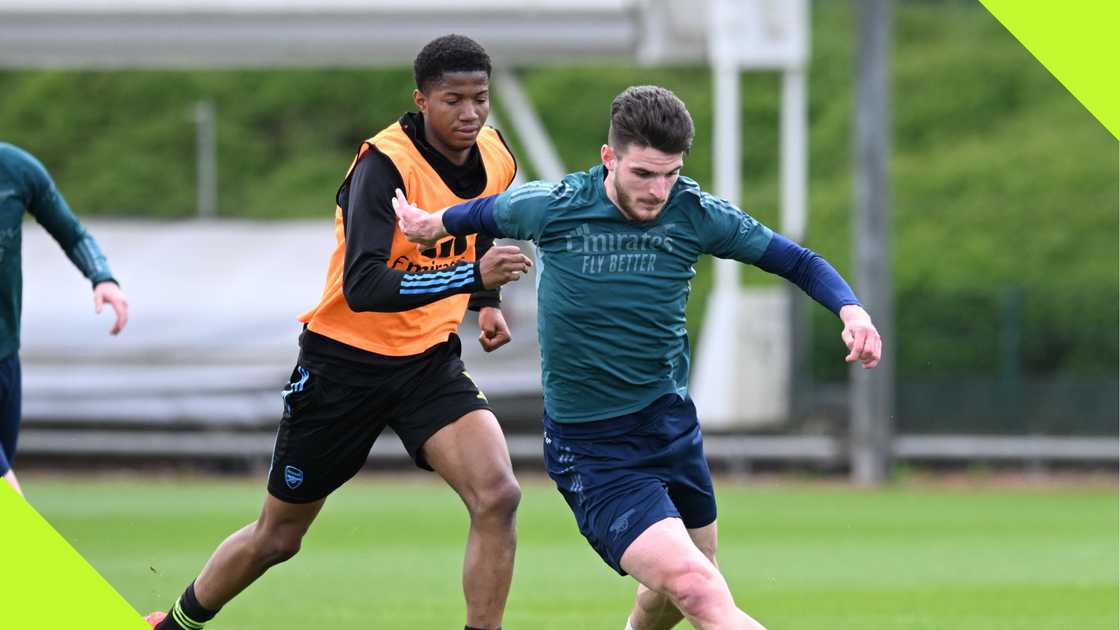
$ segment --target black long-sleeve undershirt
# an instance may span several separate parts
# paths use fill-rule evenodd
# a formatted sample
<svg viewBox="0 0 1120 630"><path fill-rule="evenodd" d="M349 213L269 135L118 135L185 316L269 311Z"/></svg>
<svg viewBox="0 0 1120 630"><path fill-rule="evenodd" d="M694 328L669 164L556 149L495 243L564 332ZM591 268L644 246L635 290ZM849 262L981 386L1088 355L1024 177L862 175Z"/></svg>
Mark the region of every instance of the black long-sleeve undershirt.
<svg viewBox="0 0 1120 630"><path fill-rule="evenodd" d="M372 146L337 192L337 203L343 210L346 247L343 274L343 294L352 309L384 312L403 311L447 297L450 293L435 295L411 294L399 295L406 272L390 267L391 248L397 222L390 202L397 187L407 191L397 168L386 155ZM320 371L341 382L349 382L370 370L375 374L402 367L440 350L442 344L418 355L403 357L381 355L344 344L305 328L300 338L301 364ZM425 140L423 116L418 113L407 113L399 121L404 131L449 189L463 200L481 195L487 186L486 173L479 150L474 147L463 165L453 164ZM477 275L455 293L472 291L469 306L473 310L500 305L499 289L483 289ZM475 261L479 260L493 244L493 238L479 237L475 241Z"/></svg>
<svg viewBox="0 0 1120 630"><path fill-rule="evenodd" d="M343 209L346 243L343 276L343 293L351 309L355 311L394 312L409 310L458 294L471 292L482 287L476 264L466 261L447 269L408 272L390 267L389 262L396 220L391 204L395 188L403 188L399 173L387 157L372 147L355 167L348 182L340 192L340 205Z"/></svg>
<svg viewBox="0 0 1120 630"><path fill-rule="evenodd" d="M343 277L343 294L353 311L395 312L409 310L461 293L472 293L469 308L497 307L500 302L500 292L483 288L477 264L464 261L448 269L409 271L393 268L389 259L397 219L390 203L397 188L405 189L400 173L389 158L374 147L370 147L339 191L338 202L343 209L346 244ZM423 119L415 115L402 118L402 122L417 146L453 191L466 198L480 193L486 186L485 171L476 148L465 165L455 166L423 141ZM491 237L478 237L475 243L475 261L479 260L494 243Z"/></svg>

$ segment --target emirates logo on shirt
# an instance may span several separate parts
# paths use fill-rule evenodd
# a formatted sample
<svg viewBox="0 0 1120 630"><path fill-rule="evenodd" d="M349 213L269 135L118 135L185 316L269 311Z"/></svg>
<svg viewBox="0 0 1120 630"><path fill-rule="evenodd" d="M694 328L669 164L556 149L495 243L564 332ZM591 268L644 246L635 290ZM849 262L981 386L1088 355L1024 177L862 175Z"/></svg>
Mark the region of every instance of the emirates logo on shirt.
<svg viewBox="0 0 1120 630"><path fill-rule="evenodd" d="M415 245L407 243L403 251L395 245L394 252L399 254L392 261L389 266L407 272L432 271L446 269L454 267L463 262L463 258L471 243L470 236L456 236L447 238L437 243L434 247L418 250Z"/></svg>
<svg viewBox="0 0 1120 630"><path fill-rule="evenodd" d="M454 236L446 239L438 243L434 247L422 250L421 255L430 258L446 258L452 256L460 256L466 251L468 244L468 240L466 236Z"/></svg>
<svg viewBox="0 0 1120 630"><path fill-rule="evenodd" d="M673 237L671 233L676 224L667 224L640 231L593 231L590 225L585 223L564 234L566 251L574 253L597 254L648 251L673 252Z"/></svg>

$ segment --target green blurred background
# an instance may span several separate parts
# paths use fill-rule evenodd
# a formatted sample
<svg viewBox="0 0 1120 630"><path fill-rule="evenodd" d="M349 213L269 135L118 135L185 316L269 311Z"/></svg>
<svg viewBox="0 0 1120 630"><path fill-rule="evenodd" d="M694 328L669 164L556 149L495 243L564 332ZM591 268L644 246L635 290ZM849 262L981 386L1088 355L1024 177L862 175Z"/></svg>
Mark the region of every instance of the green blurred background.
<svg viewBox="0 0 1120 630"><path fill-rule="evenodd" d="M952 431L1116 434L1120 303L1118 241L1120 151L1114 138L977 2L913 2L896 6L893 72L893 153L894 264L897 341L888 346L897 353L900 430L921 430L931 424ZM219 216L261 219L332 216L334 192L359 143L411 107L412 74L401 70L329 70L148 72L0 71L0 137L33 151L49 167L74 208L83 216L189 218L196 208L194 103L208 99L218 114ZM813 5L810 86L810 222L806 243L851 277L853 13L847 2L819 1ZM602 65L526 69L521 77L570 171L592 165L605 135L609 102L618 91L636 82L668 86L686 100L699 132L684 173L711 186L712 89L707 67L648 68ZM743 208L771 226L778 224L778 75L752 72L743 80ZM843 382L848 375L838 357L837 327L828 312L813 308L811 376L818 383ZM690 307L690 333L699 334L709 277L706 260L699 270ZM767 274L750 272L746 283L773 282ZM501 86L496 84L495 111L502 112Z"/></svg>

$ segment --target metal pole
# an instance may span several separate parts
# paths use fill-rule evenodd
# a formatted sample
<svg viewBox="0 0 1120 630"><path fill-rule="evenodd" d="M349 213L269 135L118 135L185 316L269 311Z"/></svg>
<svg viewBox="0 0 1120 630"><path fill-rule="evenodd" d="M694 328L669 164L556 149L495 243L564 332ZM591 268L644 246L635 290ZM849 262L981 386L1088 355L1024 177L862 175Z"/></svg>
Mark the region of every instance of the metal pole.
<svg viewBox="0 0 1120 630"><path fill-rule="evenodd" d="M492 100L489 115L487 120L488 124L501 131L508 132L510 128L506 127L505 122L498 108ZM518 168L516 172L513 180L510 186L513 187L522 185L527 181L524 169Z"/></svg>
<svg viewBox="0 0 1120 630"><path fill-rule="evenodd" d="M793 241L802 241L806 235L807 220L808 164L807 131L807 101L806 74L803 67L782 72L782 81L780 129L781 199L781 232Z"/></svg>
<svg viewBox="0 0 1120 630"><path fill-rule="evenodd" d="M740 72L736 63L717 61L713 68L715 107L714 136L713 140L714 156L713 175L716 194L738 205L741 188L741 138ZM739 263L733 260L715 259L715 291L738 294Z"/></svg>
<svg viewBox="0 0 1120 630"><path fill-rule="evenodd" d="M780 130L780 164L781 215L780 228L783 235L801 244L807 236L808 151L807 146L807 99L806 72L802 66L782 72L782 84ZM788 381L789 416L792 420L802 417L807 410L809 396L808 359L811 331L807 298L799 288L791 284L787 287L788 299L789 338L788 343L790 355Z"/></svg>
<svg viewBox="0 0 1120 630"><path fill-rule="evenodd" d="M854 484L865 486L883 484L888 477L894 398L894 356L897 346L893 331L891 264L891 223L889 173L891 114L889 70L891 57L892 13L890 0L861 0L856 3L858 16L854 155L854 206L853 234L856 268L856 282L861 300L873 319L884 341L884 358L876 369L866 370L857 364L851 368L851 474Z"/></svg>
<svg viewBox="0 0 1120 630"><path fill-rule="evenodd" d="M207 219L215 217L217 213L217 150L215 106L208 99L196 102L194 109L194 121L196 126L197 194L197 218Z"/></svg>
<svg viewBox="0 0 1120 630"><path fill-rule="evenodd" d="M532 102L522 87L514 70L509 68L496 68L494 72L494 77L510 120L528 155L539 178L546 181L558 182L568 173L547 130L537 114Z"/></svg>
<svg viewBox="0 0 1120 630"><path fill-rule="evenodd" d="M717 258L713 260L715 280L706 305L705 329L699 344L699 354L692 381L694 385L692 394L707 426L731 426L740 417L737 401L739 337L738 322L739 293L738 284L739 262ZM715 98L713 139L714 187L716 194L736 203L740 187L740 146L739 71L736 65L727 61L725 56L717 54L713 56L712 74Z"/></svg>

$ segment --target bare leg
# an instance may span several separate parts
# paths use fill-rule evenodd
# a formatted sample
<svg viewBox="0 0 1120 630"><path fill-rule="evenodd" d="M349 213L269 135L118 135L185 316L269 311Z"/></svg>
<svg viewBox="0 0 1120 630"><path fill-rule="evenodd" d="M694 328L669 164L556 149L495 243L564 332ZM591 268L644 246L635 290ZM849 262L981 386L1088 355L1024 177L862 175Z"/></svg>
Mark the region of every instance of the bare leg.
<svg viewBox="0 0 1120 630"><path fill-rule="evenodd" d="M302 538L324 504L325 499L305 504L286 503L268 495L257 520L227 537L210 558L195 582L195 594L201 606L214 611L223 606L263 574L268 568L291 558L298 552Z"/></svg>
<svg viewBox="0 0 1120 630"><path fill-rule="evenodd" d="M737 608L725 581L714 564L697 546L678 518L667 518L651 526L634 541L622 556L621 566L648 589L665 597L698 630L765 630L762 625ZM644 602L639 601L637 608L645 603L656 609L657 602L647 595ZM657 620L667 623L669 618L662 611ZM646 618L640 616L639 624Z"/></svg>
<svg viewBox="0 0 1120 630"><path fill-rule="evenodd" d="M23 497L23 493L20 485L13 470L9 470L4 476L4 478L12 487L18 493Z"/></svg>
<svg viewBox="0 0 1120 630"><path fill-rule="evenodd" d="M667 596L654 591L639 582L634 608L629 619L633 630L669 630L679 623L684 617ZM701 528L687 529L689 536L704 555L718 568L716 557L717 541L717 526L715 522Z"/></svg>
<svg viewBox="0 0 1120 630"><path fill-rule="evenodd" d="M477 410L444 427L425 442L422 450L427 461L460 495L470 514L470 526L463 567L463 587L467 609L467 625L479 628L500 628L512 577L516 542L516 511L522 493L514 476L506 442L494 415L489 410Z"/></svg>
<svg viewBox="0 0 1120 630"><path fill-rule="evenodd" d="M629 618L630 627L634 630L669 630L678 624L685 616L673 605L669 597L652 590L639 583L634 607Z"/></svg>

